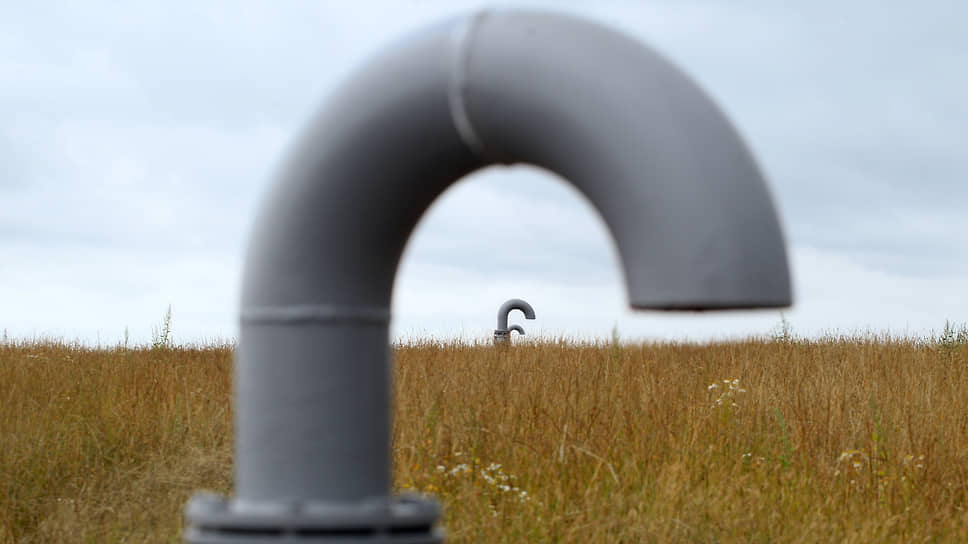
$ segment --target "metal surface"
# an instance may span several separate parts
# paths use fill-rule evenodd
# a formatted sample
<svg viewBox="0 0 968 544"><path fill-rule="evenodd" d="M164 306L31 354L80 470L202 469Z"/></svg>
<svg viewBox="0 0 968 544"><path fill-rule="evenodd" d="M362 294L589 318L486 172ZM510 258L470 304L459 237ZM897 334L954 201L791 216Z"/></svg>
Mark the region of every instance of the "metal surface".
<svg viewBox="0 0 968 544"><path fill-rule="evenodd" d="M487 165L525 163L550 169L574 185L600 213L616 243L632 307L683 310L787 306L791 300L785 244L769 192L745 145L725 117L692 81L648 47L600 25L564 15L521 11L494 11L441 23L394 43L337 90L301 134L265 200L251 236L243 277L241 330L235 364L235 495L230 501L196 497L187 506L188 542L438 542L441 537L422 517L414 530L405 529L412 503L391 497L389 304L399 259L417 221L437 196L458 179ZM354 518L369 526L340 531L342 518Z"/></svg>
<svg viewBox="0 0 968 544"><path fill-rule="evenodd" d="M508 324L509 316L511 311L518 310L522 312L527 320L531 320L535 319L536 315L532 306L522 299L511 299L502 304L498 311L497 318L497 329L504 330L508 330Z"/></svg>
<svg viewBox="0 0 968 544"><path fill-rule="evenodd" d="M524 330L520 325L508 326L509 315L511 311L518 310L524 314L526 319L532 320L535 319L535 313L532 306L524 300L515 298L507 301L499 308L497 316L497 327L494 332L494 343L501 344L509 341L511 336L510 331L517 330L520 334L524 335Z"/></svg>

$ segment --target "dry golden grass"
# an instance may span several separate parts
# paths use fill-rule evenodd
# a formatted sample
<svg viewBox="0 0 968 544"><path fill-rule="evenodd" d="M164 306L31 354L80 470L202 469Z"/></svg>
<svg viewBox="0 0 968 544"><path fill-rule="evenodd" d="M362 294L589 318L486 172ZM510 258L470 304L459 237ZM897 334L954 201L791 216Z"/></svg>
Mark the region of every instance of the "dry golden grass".
<svg viewBox="0 0 968 544"><path fill-rule="evenodd" d="M24 342L0 348L0 542L52 543L57 542L176 542L180 524L180 511L190 491L198 487L229 490L231 474L231 350L226 348L161 350L90 350L55 342Z"/></svg>
<svg viewBox="0 0 968 544"><path fill-rule="evenodd" d="M875 542L968 541L968 345L947 346L870 338L798 342L748 341L706 345L670 344L613 346L544 343L507 348L429 343L397 346L394 452L396 488L432 492L443 501L449 542ZM224 348L150 350L88 350L51 342L0 345L0 542L179 542L182 506L195 489L208 488L224 493L231 491L230 349Z"/></svg>

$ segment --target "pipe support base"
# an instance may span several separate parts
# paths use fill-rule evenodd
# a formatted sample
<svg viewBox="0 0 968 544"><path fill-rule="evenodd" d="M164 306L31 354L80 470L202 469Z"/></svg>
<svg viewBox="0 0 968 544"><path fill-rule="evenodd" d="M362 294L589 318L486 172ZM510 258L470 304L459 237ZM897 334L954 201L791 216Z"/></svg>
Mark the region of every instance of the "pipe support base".
<svg viewBox="0 0 968 544"><path fill-rule="evenodd" d="M305 544L313 543L326 544L439 544L444 540L444 531L434 525L441 513L437 502L427 497L411 495L346 504L272 501L249 501L242 499L228 499L209 493L199 493L187 503L185 510L188 526L184 538L189 544L273 544L281 542Z"/></svg>

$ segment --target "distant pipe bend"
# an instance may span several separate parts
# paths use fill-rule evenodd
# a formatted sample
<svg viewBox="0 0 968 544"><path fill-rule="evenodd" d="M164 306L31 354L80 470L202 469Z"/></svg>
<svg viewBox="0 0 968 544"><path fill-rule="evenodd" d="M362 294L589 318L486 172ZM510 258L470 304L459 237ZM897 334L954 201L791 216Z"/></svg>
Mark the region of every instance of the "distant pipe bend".
<svg viewBox="0 0 968 544"><path fill-rule="evenodd" d="M508 321L510 312L514 310L519 310L524 314L526 319L531 320L535 319L536 315L532 306L524 300L515 298L507 301L499 308L497 316L497 330L508 330Z"/></svg>
<svg viewBox="0 0 968 544"><path fill-rule="evenodd" d="M218 527L279 523L296 528L354 516L365 510L400 517L408 509L391 506L389 305L398 262L413 228L435 198L456 180L487 165L526 163L548 168L575 186L600 213L617 246L632 307L681 310L787 306L791 299L785 245L769 192L747 149L725 117L692 81L648 47L602 26L568 16L524 11L495 11L437 25L394 44L338 89L304 130L261 208L250 241L243 275L241 328L235 366L235 495L228 503L204 496L188 504L189 540L219 543Z"/></svg>
<svg viewBox="0 0 968 544"><path fill-rule="evenodd" d="M527 302L521 299L516 298L508 300L502 304L498 311L497 318L497 327L494 332L494 341L496 345L505 345L510 340L511 330L517 330L521 335L525 334L523 328L519 325L514 325L509 328L508 321L510 312L514 310L518 310L524 313L526 319L532 320L535 319L535 313L533 307Z"/></svg>

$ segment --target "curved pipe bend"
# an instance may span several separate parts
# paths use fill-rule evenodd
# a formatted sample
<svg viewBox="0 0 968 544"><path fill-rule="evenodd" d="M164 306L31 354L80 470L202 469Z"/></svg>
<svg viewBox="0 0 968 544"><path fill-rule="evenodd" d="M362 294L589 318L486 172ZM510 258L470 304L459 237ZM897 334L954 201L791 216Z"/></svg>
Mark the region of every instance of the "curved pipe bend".
<svg viewBox="0 0 968 544"><path fill-rule="evenodd" d="M459 178L490 164L528 163L550 169L578 188L602 216L617 246L632 307L683 310L787 306L791 300L785 245L769 192L745 145L722 113L688 77L643 44L599 25L564 15L523 11L495 11L436 25L396 43L340 87L303 131L264 202L251 235L243 277L240 336L235 363L235 509L263 504L360 504L368 500L387 501L391 491L389 305L398 262L413 228L434 199Z"/></svg>
<svg viewBox="0 0 968 544"><path fill-rule="evenodd" d="M519 333L521 335L525 335L525 332L522 326L515 324L516 325L511 325L508 330L509 337L511 331L515 331Z"/></svg>
<svg viewBox="0 0 968 544"><path fill-rule="evenodd" d="M510 312L514 310L519 310L524 314L526 319L531 320L535 319L535 313L533 307L527 302L521 299L514 298L503 303L499 309L497 315L497 330L508 331L508 321Z"/></svg>

